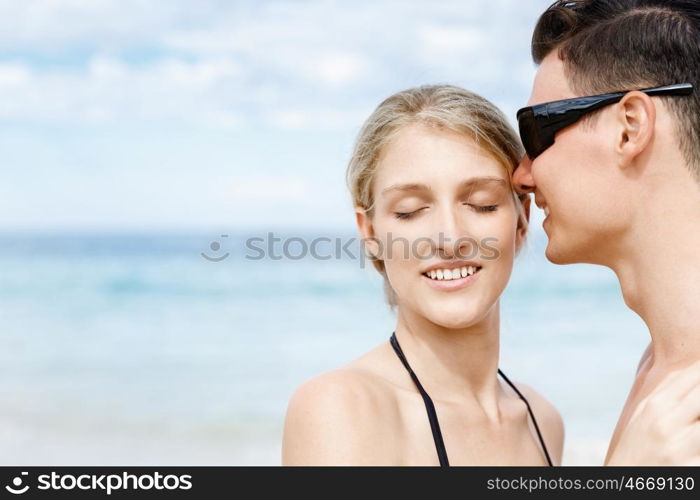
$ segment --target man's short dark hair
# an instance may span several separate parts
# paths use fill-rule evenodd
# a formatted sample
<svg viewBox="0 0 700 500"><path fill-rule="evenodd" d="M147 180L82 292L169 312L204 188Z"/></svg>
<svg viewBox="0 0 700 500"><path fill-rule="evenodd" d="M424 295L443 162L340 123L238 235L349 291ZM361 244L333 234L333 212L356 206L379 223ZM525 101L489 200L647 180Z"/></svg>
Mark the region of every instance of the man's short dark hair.
<svg viewBox="0 0 700 500"><path fill-rule="evenodd" d="M693 95L685 97L660 97L678 120L677 132L680 148L695 177L700 181L700 0L585 0L573 1L557 0L539 18L532 38L532 56L537 65L554 50L558 50L558 54L565 64L566 75L573 90L582 94L601 93L687 82L694 84Z"/></svg>

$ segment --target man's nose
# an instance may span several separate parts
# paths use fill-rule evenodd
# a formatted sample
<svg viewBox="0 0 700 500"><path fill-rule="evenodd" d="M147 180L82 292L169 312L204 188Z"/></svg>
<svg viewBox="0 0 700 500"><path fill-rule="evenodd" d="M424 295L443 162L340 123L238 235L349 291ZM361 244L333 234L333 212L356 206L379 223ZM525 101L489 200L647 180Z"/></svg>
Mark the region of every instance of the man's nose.
<svg viewBox="0 0 700 500"><path fill-rule="evenodd" d="M513 183L516 191L520 194L533 193L535 188L535 183L532 174L532 162L528 156L524 155L513 174Z"/></svg>

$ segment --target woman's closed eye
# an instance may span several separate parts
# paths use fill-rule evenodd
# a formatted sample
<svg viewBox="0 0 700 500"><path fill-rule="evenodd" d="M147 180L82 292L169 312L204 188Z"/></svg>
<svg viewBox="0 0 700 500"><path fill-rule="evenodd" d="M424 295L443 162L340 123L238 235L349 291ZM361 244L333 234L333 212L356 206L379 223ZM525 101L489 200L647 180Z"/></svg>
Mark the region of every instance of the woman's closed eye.
<svg viewBox="0 0 700 500"><path fill-rule="evenodd" d="M485 213L494 212L498 209L498 205L478 205L466 203L464 204L469 206L476 211L480 213Z"/></svg>
<svg viewBox="0 0 700 500"><path fill-rule="evenodd" d="M426 207L410 212L394 212L394 214L395 218L403 220L409 219L425 208L428 208Z"/></svg>
<svg viewBox="0 0 700 500"><path fill-rule="evenodd" d="M467 203L463 203L471 208L475 211L479 213L490 213L494 212L498 209L498 205L479 205ZM406 220L412 218L427 207L422 208L411 212L394 212L395 219Z"/></svg>

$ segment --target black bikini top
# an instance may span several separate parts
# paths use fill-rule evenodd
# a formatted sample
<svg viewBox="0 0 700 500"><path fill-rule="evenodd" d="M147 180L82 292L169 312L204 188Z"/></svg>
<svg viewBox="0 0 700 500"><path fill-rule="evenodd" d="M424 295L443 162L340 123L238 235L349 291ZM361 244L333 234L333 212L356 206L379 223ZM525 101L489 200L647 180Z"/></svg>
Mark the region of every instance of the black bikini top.
<svg viewBox="0 0 700 500"><path fill-rule="evenodd" d="M426 408L440 464L442 466L449 466L449 463L434 405L431 399L427 393L423 388L420 382L410 366L402 351L394 332L393 332L390 338L391 345L413 380L419 391L424 401ZM499 368L498 373L515 392L526 405L527 409L535 428L540 443L549 466L553 466L552 462L534 415L527 400L509 379L505 375Z"/></svg>

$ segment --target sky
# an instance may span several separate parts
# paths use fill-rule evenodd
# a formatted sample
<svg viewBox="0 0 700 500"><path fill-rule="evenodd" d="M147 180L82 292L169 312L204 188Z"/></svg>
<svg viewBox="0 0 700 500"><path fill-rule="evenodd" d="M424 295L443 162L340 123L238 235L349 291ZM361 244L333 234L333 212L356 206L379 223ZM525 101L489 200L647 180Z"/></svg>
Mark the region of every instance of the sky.
<svg viewBox="0 0 700 500"><path fill-rule="evenodd" d="M0 230L77 231L128 231L133 230L220 231L250 228L320 228L353 230L354 218L344 179L345 169L359 127L380 101L398 90L426 83L453 83L475 91L499 105L515 125L515 111L527 102L535 69L530 57L529 44L534 23L551 0L364 1L70 0L0 0Z"/></svg>

